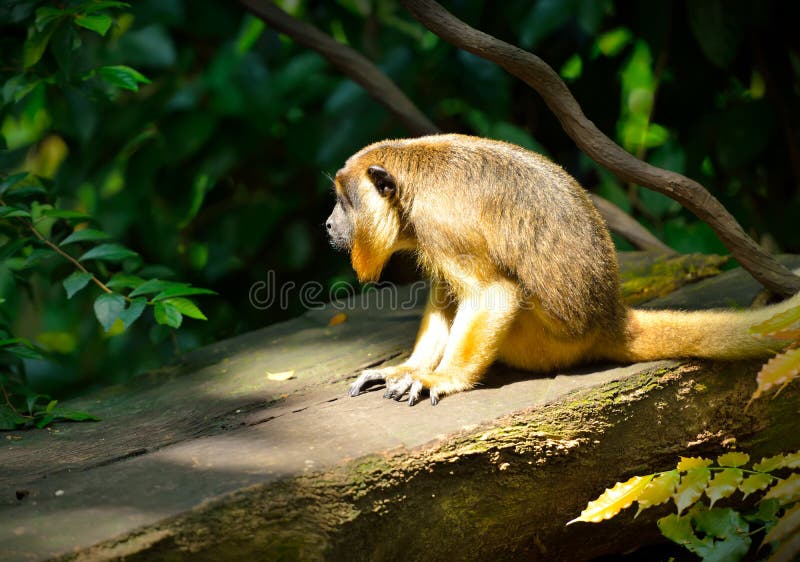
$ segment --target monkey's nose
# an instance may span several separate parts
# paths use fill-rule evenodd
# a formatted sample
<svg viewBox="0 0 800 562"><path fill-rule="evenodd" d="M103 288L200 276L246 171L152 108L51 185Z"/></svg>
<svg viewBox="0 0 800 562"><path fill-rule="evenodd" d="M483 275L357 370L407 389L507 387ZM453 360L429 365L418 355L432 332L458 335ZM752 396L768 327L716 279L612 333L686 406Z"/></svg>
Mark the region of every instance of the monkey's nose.
<svg viewBox="0 0 800 562"><path fill-rule="evenodd" d="M326 228L329 232L332 228L332 224L329 220L327 223L326 221Z"/></svg>

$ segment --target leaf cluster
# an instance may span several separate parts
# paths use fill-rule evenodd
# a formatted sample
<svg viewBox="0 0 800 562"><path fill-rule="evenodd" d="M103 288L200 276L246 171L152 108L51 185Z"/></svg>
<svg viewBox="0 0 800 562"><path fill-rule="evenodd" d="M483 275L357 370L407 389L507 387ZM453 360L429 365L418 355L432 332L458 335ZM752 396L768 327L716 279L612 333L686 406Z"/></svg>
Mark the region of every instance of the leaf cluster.
<svg viewBox="0 0 800 562"><path fill-rule="evenodd" d="M769 561L791 560L800 553L800 544L796 539L800 532L800 452L767 457L745 469L751 459L747 453L731 452L721 455L714 460L700 457L682 457L675 469L642 476L635 476L614 486L589 503L579 516L568 523L582 522L599 522L613 517L636 502L638 506L637 515L646 509L672 501L676 511L659 519L658 526L665 537L683 546L706 561L739 561L751 551L753 534L764 533L760 547L768 547L771 552ZM733 507L718 507L716 503L736 494L742 494L739 503L753 494L761 495L754 509L744 513Z"/></svg>
<svg viewBox="0 0 800 562"><path fill-rule="evenodd" d="M783 350L764 364L756 376L757 388L751 398L751 402L780 384L776 395L800 375L800 305L799 305L778 314L759 324L750 328L750 332L764 337L766 341L776 342Z"/></svg>

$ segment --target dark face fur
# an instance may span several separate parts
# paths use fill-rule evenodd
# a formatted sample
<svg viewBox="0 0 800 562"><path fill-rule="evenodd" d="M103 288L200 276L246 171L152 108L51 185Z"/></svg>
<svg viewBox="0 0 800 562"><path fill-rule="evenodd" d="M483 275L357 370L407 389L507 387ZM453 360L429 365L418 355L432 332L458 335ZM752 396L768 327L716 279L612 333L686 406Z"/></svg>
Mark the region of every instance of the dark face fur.
<svg viewBox="0 0 800 562"><path fill-rule="evenodd" d="M351 250L355 226L355 216L361 206L358 190L346 185L347 181L346 176L339 172L335 180L336 203L332 212L325 223L331 245L338 250ZM383 167L373 165L367 169L367 175L374 187L382 197L388 198L394 195L396 187L393 178Z"/></svg>
<svg viewBox="0 0 800 562"><path fill-rule="evenodd" d="M341 195L337 193L337 200L332 213L325 222L331 245L338 250L344 250L349 251L351 247L354 227L354 223L352 213L348 213L345 208L348 204Z"/></svg>

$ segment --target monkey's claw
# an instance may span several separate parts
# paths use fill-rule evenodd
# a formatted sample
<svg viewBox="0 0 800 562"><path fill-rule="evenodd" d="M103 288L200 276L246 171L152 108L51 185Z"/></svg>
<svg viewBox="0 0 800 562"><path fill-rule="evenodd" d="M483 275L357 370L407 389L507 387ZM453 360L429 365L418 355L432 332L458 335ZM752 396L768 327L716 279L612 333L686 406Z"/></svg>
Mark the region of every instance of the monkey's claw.
<svg viewBox="0 0 800 562"><path fill-rule="evenodd" d="M365 370L352 384L349 389L349 394L352 398L356 396L363 390L364 386L376 381L383 382L385 379L385 375L377 370Z"/></svg>
<svg viewBox="0 0 800 562"><path fill-rule="evenodd" d="M405 394L411 387L414 381L410 375L408 374L398 378L387 379L386 390L384 394L384 398L392 398L398 401L400 401Z"/></svg>

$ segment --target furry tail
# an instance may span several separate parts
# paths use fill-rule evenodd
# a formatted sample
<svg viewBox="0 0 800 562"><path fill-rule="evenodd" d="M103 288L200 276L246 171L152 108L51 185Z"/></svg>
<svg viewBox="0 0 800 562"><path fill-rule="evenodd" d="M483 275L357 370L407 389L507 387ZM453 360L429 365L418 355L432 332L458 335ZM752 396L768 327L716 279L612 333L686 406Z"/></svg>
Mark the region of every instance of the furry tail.
<svg viewBox="0 0 800 562"><path fill-rule="evenodd" d="M624 336L621 341L607 349L608 358L619 361L631 362L682 357L692 357L716 359L742 359L768 357L782 347L782 343L749 332L750 327L766 320L778 313L800 305L800 293L783 302L759 309L742 311L724 310L694 311L690 312L663 310L628 309L625 323Z"/></svg>

